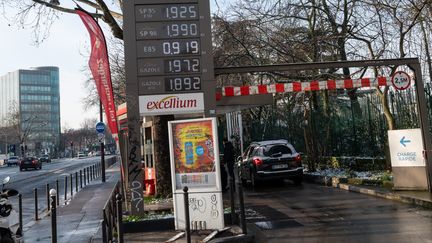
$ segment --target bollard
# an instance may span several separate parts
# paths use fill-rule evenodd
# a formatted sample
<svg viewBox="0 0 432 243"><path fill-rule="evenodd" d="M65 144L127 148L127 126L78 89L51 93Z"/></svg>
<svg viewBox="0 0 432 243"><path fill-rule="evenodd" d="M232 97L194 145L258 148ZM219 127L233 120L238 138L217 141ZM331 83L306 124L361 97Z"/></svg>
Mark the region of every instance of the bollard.
<svg viewBox="0 0 432 243"><path fill-rule="evenodd" d="M70 194L72 200L73 194L73 174L70 174Z"/></svg>
<svg viewBox="0 0 432 243"><path fill-rule="evenodd" d="M238 194L240 211L240 219L241 223L242 231L243 234L247 235L247 231L245 215L244 201L243 194L243 190L241 180L238 180L237 183Z"/></svg>
<svg viewBox="0 0 432 243"><path fill-rule="evenodd" d="M83 187L82 178L82 170L79 171L80 177L80 189L84 188Z"/></svg>
<svg viewBox="0 0 432 243"><path fill-rule="evenodd" d="M87 184L91 183L90 182L90 172L89 167L85 168L87 169Z"/></svg>
<svg viewBox="0 0 432 243"><path fill-rule="evenodd" d="M123 237L122 220L122 198L121 194L117 194L116 197L116 203L117 209L116 207L117 213L117 225L118 239L118 243L123 243Z"/></svg>
<svg viewBox="0 0 432 243"><path fill-rule="evenodd" d="M189 207L188 189L189 188L185 186L183 189L184 193L184 203L185 221L185 231L186 235L187 243L191 243L191 239L190 224Z"/></svg>
<svg viewBox="0 0 432 243"><path fill-rule="evenodd" d="M19 230L20 236L23 236L23 223L22 206L22 194L19 194L18 196L18 200L19 216Z"/></svg>
<svg viewBox="0 0 432 243"><path fill-rule="evenodd" d="M50 209L50 202L49 193L50 187L49 189L49 184L46 184L46 192L47 206L47 211L51 210Z"/></svg>
<svg viewBox="0 0 432 243"><path fill-rule="evenodd" d="M64 202L66 206L67 203L67 198L68 182L67 177L66 175L64 182Z"/></svg>
<svg viewBox="0 0 432 243"><path fill-rule="evenodd" d="M59 194L59 182L57 178L56 183L56 194L57 206L58 206L60 201L58 200L60 200L59 197L60 197Z"/></svg>
<svg viewBox="0 0 432 243"><path fill-rule="evenodd" d="M37 188L34 188L34 194L35 208L35 212L34 213L36 222L38 219L38 195Z"/></svg>
<svg viewBox="0 0 432 243"><path fill-rule="evenodd" d="M57 193L55 189L51 189L49 193L51 197L51 234L51 242L53 243L57 243L57 227L56 210L56 200L57 202L56 195Z"/></svg>
<svg viewBox="0 0 432 243"><path fill-rule="evenodd" d="M231 176L229 179L230 187L230 197L231 215L231 224L234 225L236 223L237 219L235 211L235 191L234 193L235 184L234 180Z"/></svg>
<svg viewBox="0 0 432 243"><path fill-rule="evenodd" d="M83 171L83 175L84 179L83 177L84 181L84 186L86 186L86 182L87 184L86 179L86 172L85 167Z"/></svg>
<svg viewBox="0 0 432 243"><path fill-rule="evenodd" d="M76 184L75 188L76 190L74 191L78 192L78 172L75 172L75 186Z"/></svg>

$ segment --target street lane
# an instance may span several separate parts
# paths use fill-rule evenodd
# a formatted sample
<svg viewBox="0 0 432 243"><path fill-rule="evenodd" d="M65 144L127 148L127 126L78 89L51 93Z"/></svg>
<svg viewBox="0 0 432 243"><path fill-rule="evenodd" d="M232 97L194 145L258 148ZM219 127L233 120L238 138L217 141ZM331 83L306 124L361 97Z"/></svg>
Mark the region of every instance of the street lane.
<svg viewBox="0 0 432 243"><path fill-rule="evenodd" d="M11 177L10 183L6 185L6 188L13 188L17 190L22 194L23 202L23 223L24 225L34 220L35 205L34 204L34 188L38 188L38 211L40 216L47 208L46 189L46 185L49 184L51 188L56 188L56 180L59 180L59 193L60 205L70 202L70 174L73 174L74 194L76 194L75 189L75 172L82 170L86 167L93 165L100 162L100 157L86 157L88 158L79 159L75 158L71 159L70 158L55 160L50 163L43 163L41 170L35 170L19 171L19 166L5 167L0 167L0 181L7 176ZM68 178L67 201L64 200L64 183L66 175ZM12 197L11 201L15 210L18 211L18 197Z"/></svg>
<svg viewBox="0 0 432 243"><path fill-rule="evenodd" d="M287 182L280 184L270 182L256 189L246 188L245 193L245 200L248 217L248 223L252 223L254 228L258 231L259 242L432 242L432 211L417 207L393 201L351 192L334 188L321 186L313 184L307 184L297 187Z"/></svg>

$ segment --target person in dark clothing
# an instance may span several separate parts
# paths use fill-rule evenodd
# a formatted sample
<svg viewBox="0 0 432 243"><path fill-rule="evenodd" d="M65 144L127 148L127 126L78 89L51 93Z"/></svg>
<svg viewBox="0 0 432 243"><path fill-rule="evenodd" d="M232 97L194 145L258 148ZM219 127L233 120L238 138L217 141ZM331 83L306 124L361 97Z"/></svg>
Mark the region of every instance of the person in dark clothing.
<svg viewBox="0 0 432 243"><path fill-rule="evenodd" d="M224 163L226 164L229 176L234 180L235 180L234 171L235 156L235 152L233 144L225 138L223 141L224 147Z"/></svg>

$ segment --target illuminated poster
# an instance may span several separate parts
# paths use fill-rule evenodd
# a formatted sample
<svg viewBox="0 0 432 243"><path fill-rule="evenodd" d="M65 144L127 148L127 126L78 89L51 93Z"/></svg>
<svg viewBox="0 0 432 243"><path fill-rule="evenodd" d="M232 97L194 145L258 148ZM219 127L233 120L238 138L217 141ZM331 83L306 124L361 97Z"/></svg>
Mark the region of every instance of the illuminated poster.
<svg viewBox="0 0 432 243"><path fill-rule="evenodd" d="M183 189L186 185L189 189L189 212L191 228L214 229L220 229L224 228L224 224L223 201L221 189L219 153L216 125L216 118L204 118L202 119L178 120L169 122L169 140L172 182L174 204L175 226L176 230L183 230L185 227L185 217Z"/></svg>
<svg viewBox="0 0 432 243"><path fill-rule="evenodd" d="M217 180L216 171L218 167L216 161L219 158L214 156L217 155L215 136L214 124L213 119L196 119L191 120L172 122L170 128L172 136L171 135L172 160L174 165L175 181L175 189L181 189L186 186L191 189L198 188L218 188L216 181Z"/></svg>

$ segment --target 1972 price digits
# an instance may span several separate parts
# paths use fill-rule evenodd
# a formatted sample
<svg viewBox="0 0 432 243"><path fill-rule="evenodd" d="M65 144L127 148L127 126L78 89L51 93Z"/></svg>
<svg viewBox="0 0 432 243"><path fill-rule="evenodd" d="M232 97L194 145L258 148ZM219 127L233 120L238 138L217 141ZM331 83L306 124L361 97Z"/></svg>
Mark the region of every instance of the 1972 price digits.
<svg viewBox="0 0 432 243"><path fill-rule="evenodd" d="M179 59L175 59L165 60L165 67L164 69L166 73L174 73L195 72L199 72L200 70L200 60L197 58L183 58Z"/></svg>
<svg viewBox="0 0 432 243"><path fill-rule="evenodd" d="M201 81L200 77L172 77L168 78L165 78L165 90L168 91L192 91L201 90Z"/></svg>

